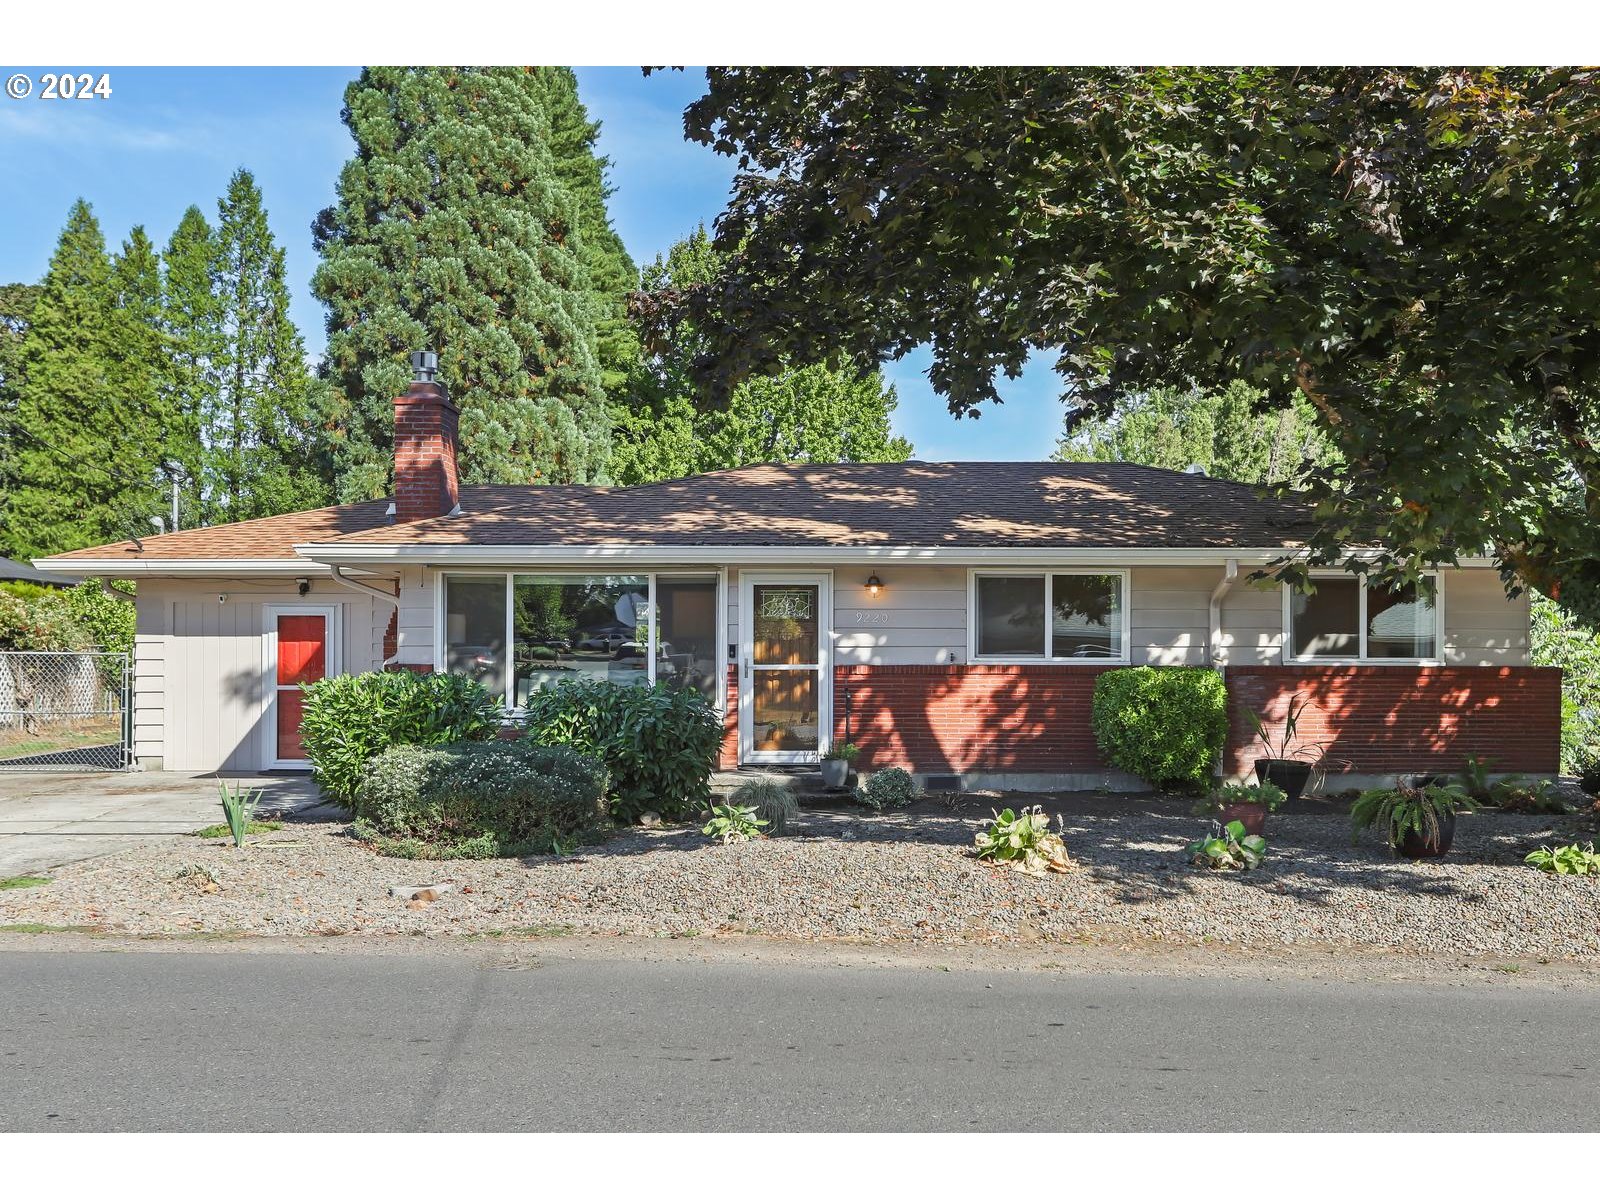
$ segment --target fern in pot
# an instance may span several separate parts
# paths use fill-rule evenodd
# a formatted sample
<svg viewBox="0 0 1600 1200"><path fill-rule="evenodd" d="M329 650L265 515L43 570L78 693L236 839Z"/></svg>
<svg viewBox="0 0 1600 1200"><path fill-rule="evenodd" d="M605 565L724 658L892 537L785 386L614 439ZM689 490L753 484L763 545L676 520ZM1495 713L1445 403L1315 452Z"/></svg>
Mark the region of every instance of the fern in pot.
<svg viewBox="0 0 1600 1200"><path fill-rule="evenodd" d="M1443 857L1452 847L1457 813L1475 810L1481 806L1458 784L1432 784L1421 788L1404 785L1363 791L1352 807L1352 843L1358 839L1361 830L1376 827L1382 829L1395 852L1405 858Z"/></svg>
<svg viewBox="0 0 1600 1200"><path fill-rule="evenodd" d="M1252 710L1247 710L1256 741L1266 753L1254 762L1258 782L1280 788L1289 800L1298 800L1307 786L1314 770L1323 757L1323 748L1320 744L1304 742L1299 736L1299 724L1312 701L1297 691L1290 699L1282 724L1274 734L1263 717Z"/></svg>
<svg viewBox="0 0 1600 1200"><path fill-rule="evenodd" d="M824 785L831 790L841 790L845 788L852 765L859 755L859 747L852 743L846 743L832 747L823 754L820 765L821 773Z"/></svg>

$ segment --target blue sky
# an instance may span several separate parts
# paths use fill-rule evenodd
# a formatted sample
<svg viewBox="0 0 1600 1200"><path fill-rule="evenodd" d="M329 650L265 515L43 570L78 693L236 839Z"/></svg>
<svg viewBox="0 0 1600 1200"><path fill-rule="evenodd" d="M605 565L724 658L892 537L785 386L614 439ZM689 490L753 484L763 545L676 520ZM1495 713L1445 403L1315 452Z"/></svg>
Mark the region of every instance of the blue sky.
<svg viewBox="0 0 1600 1200"><path fill-rule="evenodd" d="M308 282L316 264L309 227L317 212L331 202L338 171L353 147L339 118L344 88L355 68L112 68L112 98L90 101L0 100L0 281L31 281L41 277L71 201L81 195L91 203L113 247L138 223L163 245L188 204L197 203L211 216L232 172L241 165L253 171L262 187L274 232L286 249L296 320L312 353L321 351L324 311L311 295ZM643 265L701 222L710 225L726 200L733 162L682 139L681 110L701 93L702 76L695 69L644 76L636 67L578 68L581 97L603 125L600 149L612 159L612 219L634 259ZM1060 427L1056 380L1044 366L1032 366L1022 379L1002 386L1007 403L975 420L954 421L926 381L927 357L919 353L885 367L901 398L895 424L924 459L1039 459L1051 454Z"/></svg>

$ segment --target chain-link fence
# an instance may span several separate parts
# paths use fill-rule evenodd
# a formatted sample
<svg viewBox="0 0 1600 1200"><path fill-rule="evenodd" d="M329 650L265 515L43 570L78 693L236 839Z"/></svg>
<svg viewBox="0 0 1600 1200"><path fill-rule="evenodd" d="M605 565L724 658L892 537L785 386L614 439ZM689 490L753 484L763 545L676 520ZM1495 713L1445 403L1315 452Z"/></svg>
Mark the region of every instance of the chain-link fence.
<svg viewBox="0 0 1600 1200"><path fill-rule="evenodd" d="M131 765L130 667L128 655L100 652L0 651L0 771L93 770L123 770Z"/></svg>

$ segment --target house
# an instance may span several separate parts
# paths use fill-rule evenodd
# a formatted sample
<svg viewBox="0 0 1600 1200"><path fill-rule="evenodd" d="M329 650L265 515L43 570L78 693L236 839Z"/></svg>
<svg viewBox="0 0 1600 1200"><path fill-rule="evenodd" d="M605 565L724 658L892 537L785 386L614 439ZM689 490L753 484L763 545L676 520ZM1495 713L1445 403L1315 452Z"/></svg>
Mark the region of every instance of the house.
<svg viewBox="0 0 1600 1200"><path fill-rule="evenodd" d="M80 549L38 562L53 573L138 579L135 758L151 768L245 770L301 767L299 684L326 674L391 668L469 673L517 707L537 688L578 674L631 682L662 679L699 690L725 714L724 767L805 763L844 740L860 744L867 764L905 764L937 786L1127 786L1098 756L1089 716L1095 677L1118 664L1210 666L1224 671L1234 710L1226 772L1242 777L1254 759L1245 707L1279 717L1296 692L1313 699L1304 733L1325 745L1340 786L1398 772L1458 768L1467 753L1488 757L1497 770L1548 774L1558 769L1559 671L1530 666L1527 599L1508 599L1490 562L1470 559L1398 594L1334 571L1308 596L1249 576L1304 543L1305 509L1208 476L1117 464L990 462L755 466L634 488L459 486L456 469L457 411L437 384L420 377L396 402L396 497Z"/></svg>

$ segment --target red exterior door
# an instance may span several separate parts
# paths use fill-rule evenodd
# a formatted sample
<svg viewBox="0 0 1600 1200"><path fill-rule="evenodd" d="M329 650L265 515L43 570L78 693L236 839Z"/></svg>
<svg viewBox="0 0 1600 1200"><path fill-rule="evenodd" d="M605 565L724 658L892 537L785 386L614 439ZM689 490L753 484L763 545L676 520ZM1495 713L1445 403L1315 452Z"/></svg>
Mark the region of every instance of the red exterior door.
<svg viewBox="0 0 1600 1200"><path fill-rule="evenodd" d="M327 666L327 618L322 615L281 615L276 618L277 649L276 688L276 754L280 761L304 760L300 731L304 699L299 685L325 678Z"/></svg>

